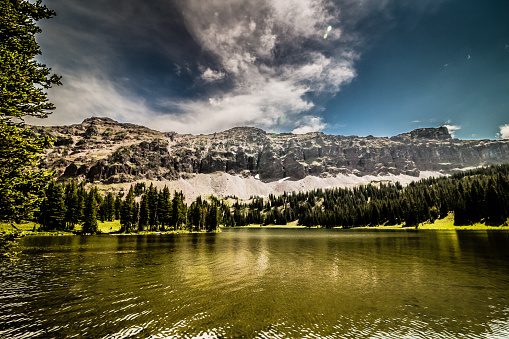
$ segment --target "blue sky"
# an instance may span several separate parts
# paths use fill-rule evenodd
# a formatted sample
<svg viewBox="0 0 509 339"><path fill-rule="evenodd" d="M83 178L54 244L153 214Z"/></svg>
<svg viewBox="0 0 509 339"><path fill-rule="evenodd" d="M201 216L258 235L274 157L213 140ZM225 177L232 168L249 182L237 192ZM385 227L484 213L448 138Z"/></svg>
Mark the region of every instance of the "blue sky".
<svg viewBox="0 0 509 339"><path fill-rule="evenodd" d="M41 60L63 77L63 86L49 90L49 98L58 107L47 120L27 122L51 125L77 123L90 116L108 116L119 121L141 124L158 130L185 133L208 133L238 126L256 126L269 131L302 133L320 130L329 134L391 136L417 128L447 126L460 139L509 138L509 3L501 0L418 0L261 0L250 2L238 0L154 0L150 1L124 0L109 2L98 0L44 0L46 5L57 12L57 17L40 23L43 33L37 37L42 49Z"/></svg>

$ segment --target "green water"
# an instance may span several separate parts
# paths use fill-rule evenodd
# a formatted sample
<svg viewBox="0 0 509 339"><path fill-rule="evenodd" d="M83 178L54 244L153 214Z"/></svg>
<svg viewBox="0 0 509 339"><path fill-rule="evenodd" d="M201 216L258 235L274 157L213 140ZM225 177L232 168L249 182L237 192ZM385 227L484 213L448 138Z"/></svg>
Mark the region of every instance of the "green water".
<svg viewBox="0 0 509 339"><path fill-rule="evenodd" d="M18 261L0 263L0 338L253 338L509 338L509 232L407 232L301 229L236 229L217 234L182 234L178 235L25 237L21 242L23 253Z"/></svg>

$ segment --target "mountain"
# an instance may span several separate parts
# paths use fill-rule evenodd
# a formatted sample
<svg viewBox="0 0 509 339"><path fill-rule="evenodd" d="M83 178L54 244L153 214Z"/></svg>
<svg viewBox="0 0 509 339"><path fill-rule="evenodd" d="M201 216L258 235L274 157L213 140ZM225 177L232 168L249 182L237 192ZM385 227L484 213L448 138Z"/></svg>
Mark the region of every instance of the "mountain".
<svg viewBox="0 0 509 339"><path fill-rule="evenodd" d="M31 126L36 134L48 135L56 139L54 145L48 149L42 165L55 170L57 179L74 177L107 184L133 182L139 180L170 181L180 179L191 179L202 174L227 173L233 177L246 178L267 183L285 180L296 181L309 177L334 178L341 176L392 176L405 175L417 178L424 173L449 174L468 168L509 162L509 140L460 140L452 138L446 127L419 129L392 137L368 137L329 135L318 132L299 135L288 133L275 134L251 127L236 127L225 131L207 135L196 135L160 132L136 125L117 122L111 119L94 117L85 120L80 124L65 126Z"/></svg>

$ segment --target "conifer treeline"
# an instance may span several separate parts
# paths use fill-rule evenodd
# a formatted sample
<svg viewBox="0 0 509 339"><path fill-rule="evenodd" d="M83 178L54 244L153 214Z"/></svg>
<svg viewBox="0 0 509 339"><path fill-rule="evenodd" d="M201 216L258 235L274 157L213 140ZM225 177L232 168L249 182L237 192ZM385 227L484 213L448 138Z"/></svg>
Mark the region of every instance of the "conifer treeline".
<svg viewBox="0 0 509 339"><path fill-rule="evenodd" d="M371 184L348 189L337 188L270 196L266 199L252 196L247 202L234 198L219 200L213 196L208 201L199 197L188 207L182 192L176 192L172 195L167 187L159 190L151 184L148 188L142 183L131 186L126 196L121 193L115 196L111 192L102 197L95 186L86 191L84 183L77 185L74 180L64 185L53 182L47 187L38 220L45 229L72 230L77 224L81 224L85 233L97 233L98 220L107 221L120 220L121 232L181 230L214 230L221 224L225 226L239 226L253 224L276 224L281 225L297 221L300 225L330 227L340 226L345 227L405 224L410 226L444 217L450 212L454 212L455 225L467 225L482 221L489 225L502 225L509 216L509 165L500 165L459 173L450 177L432 178L414 182L405 187L399 184Z"/></svg>
<svg viewBox="0 0 509 339"><path fill-rule="evenodd" d="M45 196L38 215L38 221L44 230L53 230L70 231L74 230L76 225L82 225L82 233L98 233L98 220L103 222L108 221L120 220L121 232L184 230L182 229L214 231L222 221L228 220L228 216L221 216L220 211L228 210L224 204L215 199L210 202L203 200L199 197L188 207L185 202L185 198L182 192L174 192L173 197L166 186L160 191L152 185L147 189L144 183L139 183L131 187L124 199L122 192L115 196L110 192L103 196L98 192L96 186L86 191L84 182L78 185L73 181L64 185L51 182L45 192Z"/></svg>
<svg viewBox="0 0 509 339"><path fill-rule="evenodd" d="M502 225L509 216L509 165L498 165L459 173L450 177L424 179L404 187L398 183L394 184L364 185L349 189L338 188L288 194L278 196L270 195L267 201L256 197L248 204L234 204L234 218L237 225L253 223L282 224L297 220L300 225L330 227L341 226L345 228L360 226L393 225L403 223L407 226L414 226L420 223L445 217L450 212L454 212L456 225L468 225L483 221L489 225Z"/></svg>

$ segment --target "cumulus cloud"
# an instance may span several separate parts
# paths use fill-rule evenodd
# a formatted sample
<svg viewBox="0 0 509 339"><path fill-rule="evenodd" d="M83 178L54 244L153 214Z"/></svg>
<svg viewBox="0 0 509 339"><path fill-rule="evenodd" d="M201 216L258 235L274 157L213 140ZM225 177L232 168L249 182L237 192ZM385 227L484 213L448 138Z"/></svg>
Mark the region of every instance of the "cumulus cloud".
<svg viewBox="0 0 509 339"><path fill-rule="evenodd" d="M501 132L497 133L497 137L504 139L509 139L509 124L507 124L499 126Z"/></svg>
<svg viewBox="0 0 509 339"><path fill-rule="evenodd" d="M108 116L123 121L142 123L157 121L157 129L196 133L220 130L239 125L249 125L274 130L322 129L325 125L321 119L312 121L308 118L320 110L320 100L331 97L356 76L354 65L358 55L344 33L340 21L340 5L328 0L262 0L255 3L238 0L190 0L168 3L162 0L155 0L151 6L132 0L126 0L119 15L113 6L104 6L99 0L90 0L85 7L81 2L57 0L53 4L62 9L52 26L43 27L42 48L51 51L40 59L53 67L55 72L64 76L64 87L50 90L50 98L58 109L46 123L51 124L75 123L92 115ZM186 81L194 79L189 95L181 96L164 92L144 70L152 71L148 65L139 65L144 60L134 56L138 53L152 53L153 44L162 58L168 58L167 70L173 77ZM142 66L130 81L122 81L127 76L121 73ZM201 51L180 56L176 45L189 47L187 51ZM55 59L51 53L61 47L69 51ZM139 92L148 91L147 86L154 86L151 98ZM329 25L332 27L325 42L323 36ZM177 32L184 32L188 35L179 39Z"/></svg>
<svg viewBox="0 0 509 339"><path fill-rule="evenodd" d="M66 85L54 88L49 93L49 98L58 108L60 112L72 112L72 114L59 114L55 113L51 118L43 120L32 118L26 118L27 123L31 124L62 125L77 123L92 116L106 117L110 117L116 120L143 124L150 123L155 113L146 106L146 102L142 99L129 98L126 93L122 93L121 87L112 82L103 76L97 74L76 72L71 74L66 73L62 74ZM157 124L151 123L152 127L157 128Z"/></svg>
<svg viewBox="0 0 509 339"><path fill-rule="evenodd" d="M226 77L226 74L222 72L212 70L209 68L208 68L202 73L201 78L207 83L208 83L223 79Z"/></svg>
<svg viewBox="0 0 509 339"><path fill-rule="evenodd" d="M449 124L452 122L449 120L446 122L449 123L443 126L446 127L453 138L455 137L455 132L461 129L461 126L457 125L453 125Z"/></svg>
<svg viewBox="0 0 509 339"><path fill-rule="evenodd" d="M295 0L263 1L252 3L238 0L220 1L206 1L192 0L181 3L186 25L196 41L214 57L218 68L225 70L226 74L217 75L208 70L201 76L213 81L227 76L232 81L229 90L214 93L210 96L201 100L171 101L169 106L192 117L204 115L214 117L214 125L230 126L242 124L274 129L298 127L303 116L316 106L310 95L327 93L334 94L355 77L354 63L358 55L346 45L325 55L326 49L321 37L328 25L339 25L339 9L327 1L317 0ZM341 38L341 30L339 26L329 34L328 45ZM312 128L323 128L323 123L315 123ZM303 48L307 43L316 47Z"/></svg>
<svg viewBox="0 0 509 339"><path fill-rule="evenodd" d="M241 125L255 126L276 131L310 132L325 129L326 123L319 115L322 103L332 97L356 77L355 63L359 56L359 45L362 41L356 31L360 20L367 25L377 20L368 20L375 13L389 17L391 6L401 0L262 0L254 2L239 0L153 0L148 3L135 0L124 0L120 6L99 0L89 0L85 3L77 0L53 0L52 6L60 15L44 24L41 45L44 53L41 60L53 68L57 74L63 75L64 86L50 90L50 100L56 104L58 110L44 123L51 124L76 123L90 116L108 116L121 121L143 124L159 130L192 133L211 132ZM420 5L442 0L423 0ZM327 39L322 38L327 31Z"/></svg>
<svg viewBox="0 0 509 339"><path fill-rule="evenodd" d="M305 116L300 120L301 125L293 130L292 129L292 133L297 134L302 134L319 131L324 129L328 125L323 122L323 120L321 117L311 116Z"/></svg>

